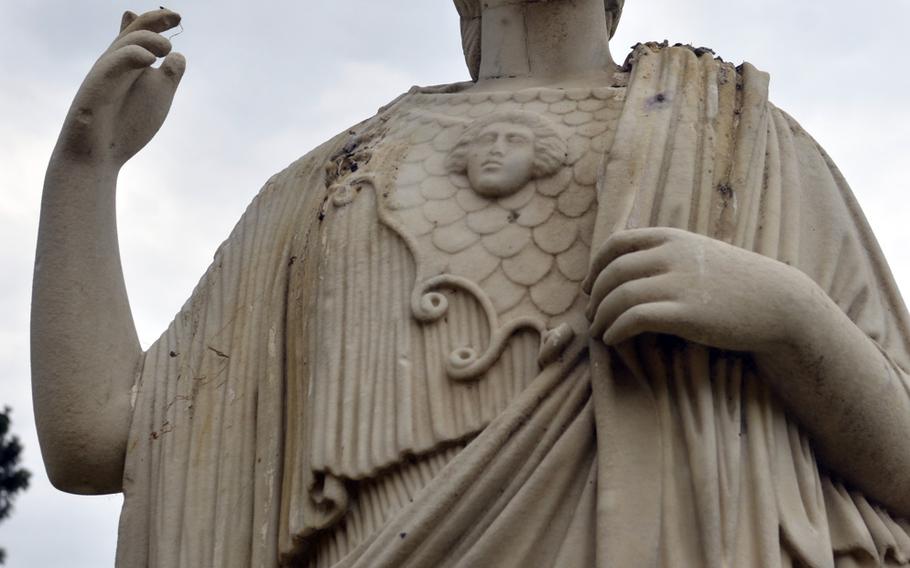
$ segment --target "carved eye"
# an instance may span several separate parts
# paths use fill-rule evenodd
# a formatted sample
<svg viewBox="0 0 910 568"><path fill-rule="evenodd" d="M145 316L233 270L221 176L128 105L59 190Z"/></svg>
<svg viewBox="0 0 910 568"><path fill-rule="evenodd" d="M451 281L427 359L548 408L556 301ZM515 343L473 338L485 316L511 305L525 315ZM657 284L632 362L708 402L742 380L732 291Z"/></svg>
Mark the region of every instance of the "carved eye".
<svg viewBox="0 0 910 568"><path fill-rule="evenodd" d="M485 133L479 136L479 141L485 144L492 144L495 142L496 136L494 133Z"/></svg>
<svg viewBox="0 0 910 568"><path fill-rule="evenodd" d="M514 144L518 145L521 144L525 144L529 142L529 140L526 136L519 134L508 134L507 140L510 144Z"/></svg>

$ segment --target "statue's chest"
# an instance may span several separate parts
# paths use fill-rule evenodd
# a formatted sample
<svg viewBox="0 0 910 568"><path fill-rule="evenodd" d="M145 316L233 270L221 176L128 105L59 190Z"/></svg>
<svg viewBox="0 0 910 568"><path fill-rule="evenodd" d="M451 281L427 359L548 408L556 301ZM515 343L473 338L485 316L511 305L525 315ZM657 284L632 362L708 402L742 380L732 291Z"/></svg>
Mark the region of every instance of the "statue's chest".
<svg viewBox="0 0 910 568"><path fill-rule="evenodd" d="M318 249L309 261L319 277L305 298L311 467L351 479L369 478L408 455L422 455L483 430L586 326L581 282L586 275L597 202L595 185L623 103L621 89L521 92L511 95L413 94L398 103L380 129L352 141L331 166L329 191L320 217Z"/></svg>
<svg viewBox="0 0 910 568"><path fill-rule="evenodd" d="M444 276L476 284L503 323L532 316L550 327L581 310L580 283L586 275L597 204L596 180L614 133L623 100L623 88L568 90L537 90L506 94L414 94L403 101L401 111L373 152L374 160L360 173L379 182L377 202L384 224L407 240L414 254L420 279Z"/></svg>

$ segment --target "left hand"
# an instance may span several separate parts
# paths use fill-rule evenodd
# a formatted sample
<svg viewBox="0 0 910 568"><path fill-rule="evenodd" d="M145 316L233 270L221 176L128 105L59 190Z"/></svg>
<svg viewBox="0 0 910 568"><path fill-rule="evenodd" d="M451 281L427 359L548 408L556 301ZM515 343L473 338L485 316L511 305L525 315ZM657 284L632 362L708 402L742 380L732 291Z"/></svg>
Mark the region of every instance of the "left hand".
<svg viewBox="0 0 910 568"><path fill-rule="evenodd" d="M806 302L823 293L805 274L781 262L708 237L677 229L663 228L648 228L621 231L612 235L598 252L583 288L591 295L587 313L593 337L601 337L606 344L614 345L643 333L668 334L708 346L728 350L764 353L776 351L779 346L792 344L800 333Z"/></svg>

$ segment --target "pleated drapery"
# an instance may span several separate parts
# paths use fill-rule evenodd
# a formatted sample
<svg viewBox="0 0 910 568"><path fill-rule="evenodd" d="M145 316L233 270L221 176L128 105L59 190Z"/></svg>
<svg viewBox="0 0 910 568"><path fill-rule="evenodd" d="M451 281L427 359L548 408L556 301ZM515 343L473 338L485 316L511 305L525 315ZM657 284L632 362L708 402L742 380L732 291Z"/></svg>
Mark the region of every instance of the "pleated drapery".
<svg viewBox="0 0 910 568"><path fill-rule="evenodd" d="M820 468L805 437L745 358L666 337L645 336L614 352L579 337L560 361L538 372L532 365L533 338L518 336L500 366L514 381L502 395L457 393L455 387L420 383L432 357L410 359L410 380L382 346L400 343L420 352L409 322L380 330L369 325L405 308L405 297L359 298L338 279L353 263L363 278L407 281L412 260L401 254L395 267L369 265L371 250L398 245L377 226L372 242L352 241L345 259L322 257L331 164L344 164L355 154L351 141L381 140L384 128L408 102L407 95L375 118L318 149L273 178L254 201L169 329L149 351L134 390L134 416L128 449L118 567L274 566L301 561L307 549L325 566L855 566L906 565L910 556L909 527ZM812 277L888 357L890 373L908 385L908 317L883 258L848 187L825 153L794 121L767 101L767 77L747 64L739 69L689 48L642 45L632 55L623 113L599 176L594 248L614 231L628 227L669 226L695 231L789 263ZM336 286L339 301L365 322L360 335L318 336L321 312L308 301L319 286ZM368 399L398 405L423 387L427 406L370 409L365 393L345 391L363 360L356 350L366 350L368 363L395 381L376 385ZM361 195L329 230L350 232L372 224L370 195ZM463 333L484 339L482 326L472 328L471 303L455 301ZM319 377L320 357L345 357L339 376ZM342 340L354 351L311 356L320 341ZM391 419L394 438L371 433ZM354 437L363 445L343 447Z"/></svg>

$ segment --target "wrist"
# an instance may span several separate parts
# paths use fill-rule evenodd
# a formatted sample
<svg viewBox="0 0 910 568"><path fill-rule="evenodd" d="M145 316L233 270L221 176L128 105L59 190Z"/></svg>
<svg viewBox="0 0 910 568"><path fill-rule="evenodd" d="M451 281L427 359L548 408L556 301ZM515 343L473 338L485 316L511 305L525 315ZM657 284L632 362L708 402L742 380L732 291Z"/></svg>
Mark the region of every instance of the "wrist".
<svg viewBox="0 0 910 568"><path fill-rule="evenodd" d="M825 291L808 276L795 269L802 284L794 292L794 303L795 309L788 326L788 343L809 348L813 350L821 344L830 342L831 334L834 329L839 329L842 325L851 323L847 317L836 303L829 297Z"/></svg>
<svg viewBox="0 0 910 568"><path fill-rule="evenodd" d="M70 111L66 121L60 133L51 158L51 166L58 166L73 171L96 171L106 173L117 173L125 161L117 158L113 150L115 145L104 123L109 121L99 121L89 110L79 110L74 107Z"/></svg>
<svg viewBox="0 0 910 568"><path fill-rule="evenodd" d="M760 368L777 371L792 370L803 367L817 357L819 353L825 353L833 340L832 333L850 323L846 315L810 277L797 269L787 266L786 284L781 287L780 312L778 316L780 323L779 332L775 340L766 348L754 353L754 359Z"/></svg>
<svg viewBox="0 0 910 568"><path fill-rule="evenodd" d="M66 180L66 185L73 185L84 180L94 185L108 181L116 181L123 164L117 162L109 157L100 156L96 153L74 153L59 146L55 149L49 162L46 176L47 180L57 179Z"/></svg>

